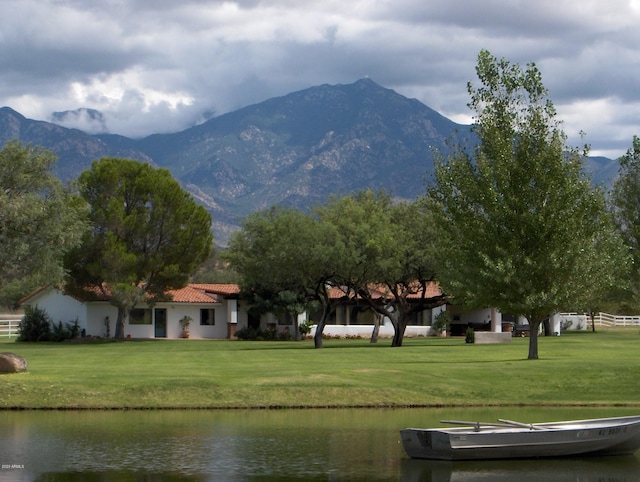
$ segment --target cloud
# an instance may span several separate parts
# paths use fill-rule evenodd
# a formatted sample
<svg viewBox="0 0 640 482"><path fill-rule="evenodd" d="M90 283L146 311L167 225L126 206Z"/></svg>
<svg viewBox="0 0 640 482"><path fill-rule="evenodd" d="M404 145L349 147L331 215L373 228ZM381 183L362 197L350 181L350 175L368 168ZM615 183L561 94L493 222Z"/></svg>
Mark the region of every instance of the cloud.
<svg viewBox="0 0 640 482"><path fill-rule="evenodd" d="M480 48L522 64L533 61L538 65L572 142L581 130L587 131L595 153L622 154L637 131L640 71L640 4L639 0L581 1L462 0L454 3L448 0L355 0L348 2L340 0L244 0L240 1L174 0L5 0L0 3L0 102L32 118L49 119L52 112L91 108L102 112L109 131L133 137L183 129L211 116L296 90L324 83L349 83L366 76L409 97L414 97L456 121L470 120L466 82L475 80L475 61Z"/></svg>

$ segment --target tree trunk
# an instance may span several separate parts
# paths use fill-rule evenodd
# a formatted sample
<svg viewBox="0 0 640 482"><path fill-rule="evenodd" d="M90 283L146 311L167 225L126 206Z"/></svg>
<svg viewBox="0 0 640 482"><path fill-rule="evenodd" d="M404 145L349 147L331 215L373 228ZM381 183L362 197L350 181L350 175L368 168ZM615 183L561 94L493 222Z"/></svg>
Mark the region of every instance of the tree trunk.
<svg viewBox="0 0 640 482"><path fill-rule="evenodd" d="M300 333L299 326L298 313L292 313L292 316L294 328L294 340L296 341L300 341Z"/></svg>
<svg viewBox="0 0 640 482"><path fill-rule="evenodd" d="M316 329L314 336L314 347L317 348L323 348L323 334L324 324L325 326L324 320L322 320L317 324Z"/></svg>
<svg viewBox="0 0 640 482"><path fill-rule="evenodd" d="M314 346L316 349L323 348L323 331L326 324L326 321L331 311L331 305L327 303L323 307L323 311L320 320L316 326L316 330L314 336Z"/></svg>
<svg viewBox="0 0 640 482"><path fill-rule="evenodd" d="M528 359L538 359L538 333L541 322L541 320L533 321L529 320L530 331L529 342L529 350Z"/></svg>
<svg viewBox="0 0 640 482"><path fill-rule="evenodd" d="M382 314L376 313L375 312L374 319L374 327L371 336L370 343L374 344L377 343L381 322L383 318Z"/></svg>
<svg viewBox="0 0 640 482"><path fill-rule="evenodd" d="M128 312L127 308L120 306L118 308L118 313L116 323L115 335L113 336L117 339L124 339L124 333L125 319L127 318Z"/></svg>
<svg viewBox="0 0 640 482"><path fill-rule="evenodd" d="M590 312L590 315L592 327L592 332L594 333L596 332L595 325L595 312Z"/></svg>
<svg viewBox="0 0 640 482"><path fill-rule="evenodd" d="M397 321L394 325L394 336L392 342L392 347L398 347L402 346L404 335L406 329L407 323L404 319L401 321Z"/></svg>

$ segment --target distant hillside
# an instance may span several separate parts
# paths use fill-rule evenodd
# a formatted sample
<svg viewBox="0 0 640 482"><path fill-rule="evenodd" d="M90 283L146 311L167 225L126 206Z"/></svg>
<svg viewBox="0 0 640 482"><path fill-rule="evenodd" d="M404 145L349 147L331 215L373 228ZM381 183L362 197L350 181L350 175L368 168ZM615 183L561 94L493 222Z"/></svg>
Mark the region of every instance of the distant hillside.
<svg viewBox="0 0 640 482"><path fill-rule="evenodd" d="M594 184L606 186L611 186L612 183L618 175L619 163L617 159L615 160L600 156L596 156L594 157L589 157L585 160L584 165L585 171L591 175Z"/></svg>
<svg viewBox="0 0 640 482"><path fill-rule="evenodd" d="M4 145L8 140L17 139L26 144L31 144L45 147L55 152L59 159L56 169L56 174L64 181L74 179L84 170L90 167L94 160L104 157L122 157L138 159L142 161L152 162L152 159L143 152L127 147L119 148L116 143L105 143L99 138L85 133L79 130L65 128L52 123L28 119L12 109L3 106L0 110L0 145Z"/></svg>
<svg viewBox="0 0 640 482"><path fill-rule="evenodd" d="M198 126L174 134L159 134L136 140L108 134L92 135L45 122L29 120L9 108L0 109L0 142L15 138L52 149L60 158L57 173L64 179L74 178L94 160L105 156L134 158L167 168L190 192L213 213L216 242L223 244L247 213L277 204L306 208L325 201L330 194L343 194L366 188L383 188L399 198L412 199L425 191L424 178L432 171L434 151L446 151L446 140L453 137L466 142L470 136L470 127L454 123L418 101L404 97L366 78L349 85L322 85L268 100L212 119ZM591 158L585 166L597 182L609 183L617 171L617 162L602 158ZM69 123L78 115L89 115L99 120L101 115L94 111L82 110L57 114L56 118Z"/></svg>

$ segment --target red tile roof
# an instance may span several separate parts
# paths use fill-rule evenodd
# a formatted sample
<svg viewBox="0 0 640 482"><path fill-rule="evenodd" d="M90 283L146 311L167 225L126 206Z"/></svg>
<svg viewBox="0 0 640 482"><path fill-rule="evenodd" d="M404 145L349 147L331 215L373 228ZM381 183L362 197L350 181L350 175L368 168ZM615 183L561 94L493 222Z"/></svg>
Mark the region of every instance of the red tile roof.
<svg viewBox="0 0 640 482"><path fill-rule="evenodd" d="M183 288L175 290L170 290L166 293L171 297L171 301L178 303L219 303L219 300L196 288L191 285L189 285Z"/></svg>
<svg viewBox="0 0 640 482"><path fill-rule="evenodd" d="M240 293L240 287L236 284L220 284L190 283L184 288L173 290L167 292L171 297L173 302L180 303L221 303L220 297L237 297ZM438 284L433 282L426 286L425 298L433 298L443 296ZM371 287L371 291L375 298L388 298L391 296L383 286ZM337 300L346 296L343 290L333 287L330 291L330 298ZM108 301L110 297L96 288L92 290L95 294L98 301ZM20 304L23 304L47 288L47 285L22 299ZM409 299L420 299L423 293L419 292L408 296ZM77 297L75 297L80 301L86 301ZM350 297L354 297L351 293Z"/></svg>
<svg viewBox="0 0 640 482"><path fill-rule="evenodd" d="M442 296L443 294L439 285L437 282L432 282L427 284L424 295L424 298L432 298ZM410 299L419 298L423 297L422 290L416 293L408 296Z"/></svg>
<svg viewBox="0 0 640 482"><path fill-rule="evenodd" d="M201 290L208 293L217 294L225 296L239 295L240 289L239 285L235 284L204 284L192 283L188 285L196 289Z"/></svg>
<svg viewBox="0 0 640 482"><path fill-rule="evenodd" d="M166 292L171 295L174 302L195 303L216 303L220 301L216 295L228 297L240 294L240 287L236 284L213 284L191 283L181 289Z"/></svg>
<svg viewBox="0 0 640 482"><path fill-rule="evenodd" d="M432 282L427 284L424 295L426 299L439 297L443 294L438 283ZM382 286L371 286L369 290L374 299L391 298L391 295L386 287ZM330 297L333 299L339 299L345 297L345 293L342 289L333 287L330 291ZM419 290L415 293L410 294L406 297L409 299L421 299L423 295L421 290ZM349 297L353 297L352 293Z"/></svg>
<svg viewBox="0 0 640 482"><path fill-rule="evenodd" d="M221 301L218 297L234 296L240 293L239 286L234 284L190 284L183 288L172 290L168 290L167 293L171 297L171 301L178 303L220 303ZM70 295L79 301L84 302L90 299L93 301L109 301L111 296L94 287L90 290L96 297L79 296ZM21 305L26 303L31 299L50 287L50 284L37 290L20 300Z"/></svg>

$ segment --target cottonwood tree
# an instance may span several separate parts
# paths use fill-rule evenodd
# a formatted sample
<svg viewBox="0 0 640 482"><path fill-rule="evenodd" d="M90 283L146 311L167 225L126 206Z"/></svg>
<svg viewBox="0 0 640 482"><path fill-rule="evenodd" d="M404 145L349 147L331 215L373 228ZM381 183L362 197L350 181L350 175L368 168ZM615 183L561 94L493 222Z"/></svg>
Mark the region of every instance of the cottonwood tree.
<svg viewBox="0 0 640 482"><path fill-rule="evenodd" d="M478 89L469 82L470 106L476 113L473 129L479 140L476 150L459 146L449 158L436 161L433 183L428 190L428 203L436 217L443 254L439 258L438 278L447 292L470 307L496 307L503 312L526 316L531 326L528 359L538 359L538 331L541 324L549 315L574 304L590 284L608 281L599 277L609 272L609 254L599 250L610 243L603 240L612 230L606 214L604 193L599 189L595 189L582 171L582 154L576 149L567 149L565 137L537 67L532 62L524 69L503 59L499 61L484 49L479 55L476 69L481 85Z"/></svg>
<svg viewBox="0 0 640 482"><path fill-rule="evenodd" d="M617 228L623 239L631 260L625 286L624 301L634 310L640 307L640 175L640 140L639 136L633 136L632 146L619 160L620 164L619 175L613 186L611 194L611 201Z"/></svg>
<svg viewBox="0 0 640 482"><path fill-rule="evenodd" d="M39 147L25 146L16 141L9 141L0 152L0 304L12 307L16 305L19 299L35 289L46 284L56 284L64 279L63 259L64 253L78 244L86 227L86 206L82 199L65 186L50 172L57 159L53 153Z"/></svg>
<svg viewBox="0 0 640 482"><path fill-rule="evenodd" d="M124 324L132 309L139 303L164 299L166 290L184 287L191 276L212 250L211 216L178 183L166 169L155 169L148 164L126 159L104 158L93 163L91 169L83 172L79 179L79 191L90 207L89 218L92 224L91 229L83 238L81 245L66 256L66 265L69 271L67 290L71 292L81 292L88 296L98 293L106 294L118 309L115 338L124 338Z"/></svg>
<svg viewBox="0 0 640 482"><path fill-rule="evenodd" d="M424 206L416 202L393 203L390 194L368 190L340 198L334 198L319 210L321 219L337 228L338 240L352 256L348 276L357 293L375 312L391 321L394 331L392 346L401 346L408 323L416 313L445 303L443 294L432 296L427 287L435 281L435 259L437 255L437 247L433 232L432 220Z"/></svg>

